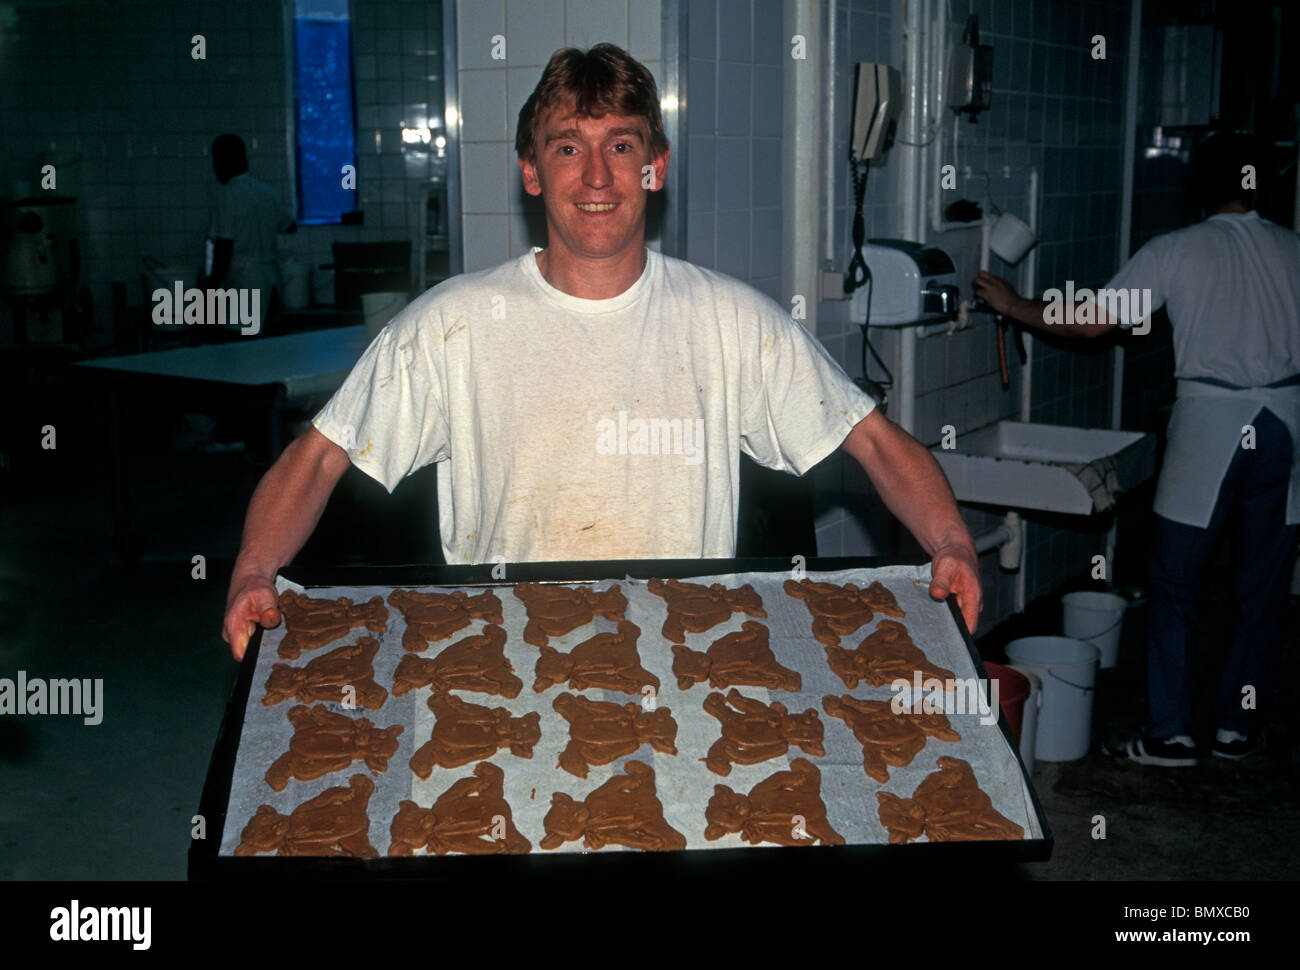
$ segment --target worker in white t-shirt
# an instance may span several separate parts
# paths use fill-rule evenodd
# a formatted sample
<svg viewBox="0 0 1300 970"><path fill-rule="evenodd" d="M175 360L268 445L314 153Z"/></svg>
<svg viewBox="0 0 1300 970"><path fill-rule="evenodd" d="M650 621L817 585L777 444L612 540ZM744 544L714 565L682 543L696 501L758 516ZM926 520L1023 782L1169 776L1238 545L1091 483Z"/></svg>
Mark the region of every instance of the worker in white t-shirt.
<svg viewBox="0 0 1300 970"><path fill-rule="evenodd" d="M1062 336L1093 337L1144 323L1139 316L1166 306L1172 326L1177 392L1154 504L1155 534L1148 561L1151 604L1148 638L1148 715L1139 735L1108 747L1109 753L1141 763L1171 767L1194 766L1202 749L1192 720L1197 591L1222 530L1235 522L1238 559L1234 573L1223 580L1234 590L1237 613L1231 646L1218 686L1212 754L1237 759L1259 750L1282 637L1289 581L1300 525L1300 236L1255 213L1256 184L1267 173L1266 146L1249 135L1216 135L1194 153L1191 179L1208 217L1201 223L1156 237L1142 247L1103 289L1131 294L1127 301L1081 301L1057 319L1050 303L1020 298L1006 280L981 272L974 293L999 312L1032 327Z"/></svg>
<svg viewBox="0 0 1300 970"><path fill-rule="evenodd" d="M545 202L549 245L500 266L447 281L410 303L375 340L306 434L288 448L254 493L229 593L223 634L239 658L256 626L278 623L274 577L308 538L339 476L351 462L391 490L403 476L436 461L443 551L449 563L735 556L740 452L768 467L801 475L839 447L859 461L886 502L932 557L932 596L955 594L967 626L975 630L981 603L976 552L941 470L927 449L886 419L810 335L771 299L723 275L647 250L644 239L647 193L661 188L669 157L653 78L643 66L612 44L583 52L570 48L555 54L520 115L516 146L525 189Z"/></svg>
<svg viewBox="0 0 1300 970"><path fill-rule="evenodd" d="M209 260L199 284L202 289L229 288L252 290L258 292L261 333L266 333L280 285L276 234L296 232L296 224L292 212L280 203L271 187L249 175L245 144L238 135L224 134L214 139L211 150L213 169L219 184L213 195L208 232Z"/></svg>

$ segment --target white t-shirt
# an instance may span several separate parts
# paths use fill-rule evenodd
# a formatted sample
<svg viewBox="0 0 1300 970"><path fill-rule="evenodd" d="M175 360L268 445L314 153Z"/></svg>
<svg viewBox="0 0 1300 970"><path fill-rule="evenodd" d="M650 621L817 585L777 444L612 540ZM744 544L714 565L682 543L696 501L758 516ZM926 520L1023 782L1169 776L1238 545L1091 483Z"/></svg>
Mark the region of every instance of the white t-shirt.
<svg viewBox="0 0 1300 970"><path fill-rule="evenodd" d="M313 420L319 432L346 449L355 465L391 490L406 474L437 461L441 538L447 562L729 557L735 553L740 451L767 467L802 474L832 452L874 407L816 340L772 300L736 280L650 250L642 276L626 292L606 300L587 300L565 294L543 280L533 252L497 267L447 280L409 304L371 344L337 393Z"/></svg>
<svg viewBox="0 0 1300 970"><path fill-rule="evenodd" d="M1272 389L1263 386L1300 374L1300 236L1251 212L1217 214L1198 224L1153 238L1107 283L1107 289L1150 289L1150 312L1167 305L1173 333L1177 398L1168 430L1168 440L1153 509L1164 518L1202 528L1208 526L1229 464L1244 444L1245 432L1265 406L1285 423L1292 438L1293 460L1285 523L1300 524L1300 386ZM1194 378L1213 378L1247 390L1227 389L1199 382ZM1132 311L1123 324L1134 323Z"/></svg>
<svg viewBox="0 0 1300 970"><path fill-rule="evenodd" d="M281 205L271 187L244 172L233 177L224 185L218 185L213 195L208 234L211 239L223 238L232 240L232 259L225 286L264 289L263 310L270 297L269 289L279 284L277 257L277 233L287 230L294 221L292 211Z"/></svg>

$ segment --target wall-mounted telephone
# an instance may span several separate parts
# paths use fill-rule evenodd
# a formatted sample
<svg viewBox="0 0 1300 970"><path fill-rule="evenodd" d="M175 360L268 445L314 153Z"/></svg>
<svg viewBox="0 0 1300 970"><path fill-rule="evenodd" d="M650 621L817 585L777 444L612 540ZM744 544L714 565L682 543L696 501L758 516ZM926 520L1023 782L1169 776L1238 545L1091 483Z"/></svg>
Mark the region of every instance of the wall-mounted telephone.
<svg viewBox="0 0 1300 970"><path fill-rule="evenodd" d="M896 69L885 64L862 62L857 65L857 73L850 153L854 163L867 162L878 158L890 149L894 141L903 96L901 77Z"/></svg>

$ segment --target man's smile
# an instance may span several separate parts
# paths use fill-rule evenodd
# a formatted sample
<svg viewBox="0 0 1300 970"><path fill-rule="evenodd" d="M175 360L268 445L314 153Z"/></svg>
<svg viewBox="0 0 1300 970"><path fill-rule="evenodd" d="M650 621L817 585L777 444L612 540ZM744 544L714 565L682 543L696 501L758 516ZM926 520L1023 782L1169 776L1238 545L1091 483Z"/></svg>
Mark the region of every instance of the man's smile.
<svg viewBox="0 0 1300 970"><path fill-rule="evenodd" d="M608 212L614 209L618 203L607 202L602 203L574 203L582 211L592 213Z"/></svg>

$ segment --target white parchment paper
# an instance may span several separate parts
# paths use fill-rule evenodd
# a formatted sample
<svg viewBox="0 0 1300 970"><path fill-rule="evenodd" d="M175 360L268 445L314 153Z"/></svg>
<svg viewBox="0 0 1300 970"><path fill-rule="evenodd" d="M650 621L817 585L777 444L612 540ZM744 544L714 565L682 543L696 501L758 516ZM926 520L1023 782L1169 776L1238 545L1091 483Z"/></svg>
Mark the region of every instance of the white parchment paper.
<svg viewBox="0 0 1300 970"><path fill-rule="evenodd" d="M813 757L793 747L784 757L749 766L735 765L726 778L712 773L701 760L720 735L720 724L701 707L711 689L706 681L682 692L673 673L671 646L661 635L667 605L640 580L610 580L589 584L600 590L618 584L628 599L627 619L642 629L638 649L642 665L661 680L656 706L669 708L678 725L676 757L644 746L633 755L592 769L582 780L557 767L559 754L569 741L568 724L551 706L567 685L533 692L538 649L522 641L527 612L508 584L496 588L508 637L504 653L525 685L517 699L463 691L454 692L469 703L508 709L513 717L537 710L541 716L541 738L529 760L500 749L490 760L502 769L513 822L539 853L552 793L562 791L579 801L634 759L652 766L666 821L686 837L688 849L745 846L738 832L710 842L704 838L706 804L719 783L743 794L797 757L806 757L820 769L829 822L850 844L887 844L888 832L879 820L876 793L883 789L908 798L944 754L967 760L997 811L1023 828L1027 838L1042 838L1019 762L996 724L982 724L978 712L947 715L961 742L930 739L907 767L891 767L884 786L865 774L861 746L846 723L825 713L821 700L828 694L887 701L894 696L889 687L848 689L828 665L823 645L813 638L806 604L788 595L782 586L789 572L691 577L690 583L752 584L763 600L772 651L780 663L801 673L802 689L797 693L741 685L740 692L768 703L780 699L792 713L817 709L825 729L825 756ZM394 698L391 691L405 624L400 611L390 606L388 627L373 663L376 680L391 693L377 711L326 704L330 710L371 720L378 727L403 724L398 749L385 771L372 776L362 761L309 783L291 779L284 792L274 793L263 777L273 761L287 751L293 729L286 716L297 700L264 707L265 685L285 632L283 625L264 633L243 725L220 852L231 856L245 825L263 803L286 815L303 802L361 772L376 782L368 807L371 845L385 856L391 841L390 826L402 800L411 799L426 808L457 779L473 774L474 763L451 769L438 768L423 782L408 768L411 755L430 738L435 719L427 705L428 687ZM928 596L929 567L895 567L807 573L808 579L863 586L878 580L895 594L911 638L934 665L952 670L958 678L975 678L976 671L947 606ZM306 591L317 598L347 596L360 603L378 594L386 599L393 587L318 587ZM734 613L730 620L702 634L687 634L687 647L701 652L725 633L739 630L749 616ZM599 619L549 643L564 653L596 633L615 629L614 622ZM291 664L297 667L368 632L356 629L346 638L304 654ZM483 632L478 621L448 640L435 643L421 656L430 657L462 637ZM624 703L642 698L613 691L581 691L586 698ZM842 640L842 647L854 648L884 619L880 617ZM580 839L552 851L585 851ZM302 589L280 578L278 587ZM628 851L614 845L600 851Z"/></svg>

